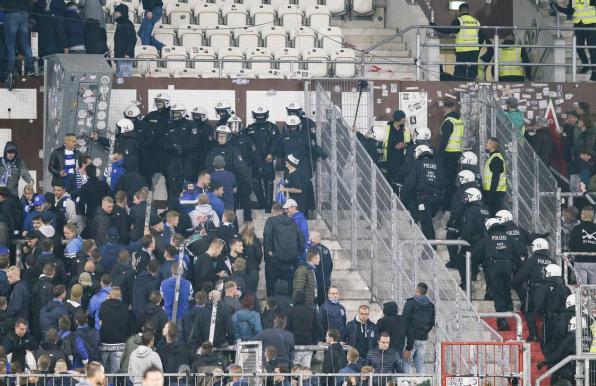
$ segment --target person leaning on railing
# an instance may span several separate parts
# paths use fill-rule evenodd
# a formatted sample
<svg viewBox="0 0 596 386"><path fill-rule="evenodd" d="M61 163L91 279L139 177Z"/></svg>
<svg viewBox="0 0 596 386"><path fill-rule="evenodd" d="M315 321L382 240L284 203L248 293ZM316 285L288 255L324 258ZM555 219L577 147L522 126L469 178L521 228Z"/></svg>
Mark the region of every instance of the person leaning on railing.
<svg viewBox="0 0 596 386"><path fill-rule="evenodd" d="M459 16L453 20L450 27L440 28L434 27L435 31L442 34L455 35L455 41L456 63L477 63L480 49L479 45L488 41L484 33L480 28L480 22L473 16L469 12L469 5L463 2L459 7ZM454 72L454 80L464 80L475 81L478 73L478 65L456 64ZM435 26L434 21L429 24ZM461 27L471 27L469 28L459 28Z"/></svg>

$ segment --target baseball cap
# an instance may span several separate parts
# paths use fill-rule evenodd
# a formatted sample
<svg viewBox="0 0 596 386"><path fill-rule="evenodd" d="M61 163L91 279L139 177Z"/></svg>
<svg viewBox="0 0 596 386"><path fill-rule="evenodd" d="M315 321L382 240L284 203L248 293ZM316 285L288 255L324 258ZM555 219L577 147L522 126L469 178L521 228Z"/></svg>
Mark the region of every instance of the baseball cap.
<svg viewBox="0 0 596 386"><path fill-rule="evenodd" d="M298 207L298 206L297 202L293 199L288 199L284 205L283 204L283 209L287 209L291 207Z"/></svg>
<svg viewBox="0 0 596 386"><path fill-rule="evenodd" d="M36 206L40 206L45 205L46 199L45 201L45 196L41 194L37 194L34 198L33 201L33 205Z"/></svg>
<svg viewBox="0 0 596 386"><path fill-rule="evenodd" d="M218 156L214 157L213 166L216 168L222 168L226 165L224 157L220 155L216 155Z"/></svg>
<svg viewBox="0 0 596 386"><path fill-rule="evenodd" d="M295 166L298 166L300 161L299 159L294 156L292 155L294 154L289 154L286 158L287 161Z"/></svg>

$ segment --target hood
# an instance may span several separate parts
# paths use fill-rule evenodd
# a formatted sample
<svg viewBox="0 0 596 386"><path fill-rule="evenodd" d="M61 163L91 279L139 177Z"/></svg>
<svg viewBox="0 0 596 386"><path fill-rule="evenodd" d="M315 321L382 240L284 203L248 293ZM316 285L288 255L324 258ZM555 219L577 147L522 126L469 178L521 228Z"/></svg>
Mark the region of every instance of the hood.
<svg viewBox="0 0 596 386"><path fill-rule="evenodd" d="M115 20L119 21L117 22L128 20L129 16L129 12L128 7L127 5L121 3L114 8L114 12L120 12L121 14L121 16Z"/></svg>
<svg viewBox="0 0 596 386"><path fill-rule="evenodd" d="M124 159L122 159L112 162L112 167L122 167L124 163Z"/></svg>
<svg viewBox="0 0 596 386"><path fill-rule="evenodd" d="M17 146L15 142L10 141L6 143L4 150L3 156L6 158L6 153L9 151L13 151L17 154L15 154L15 160L18 155L18 151Z"/></svg>
<svg viewBox="0 0 596 386"><path fill-rule="evenodd" d="M417 303L425 305L430 303L430 299L425 295L416 295L414 298L414 299Z"/></svg>
<svg viewBox="0 0 596 386"><path fill-rule="evenodd" d="M144 313L150 318L159 314L164 310L159 306L154 304L148 303L144 308Z"/></svg>
<svg viewBox="0 0 596 386"><path fill-rule="evenodd" d="M50 313L55 310L59 308L63 308L64 307L62 302L52 300L47 306L47 311Z"/></svg>
<svg viewBox="0 0 596 386"><path fill-rule="evenodd" d="M140 345L135 351L134 354L137 358L148 358L152 355L153 351L150 347Z"/></svg>
<svg viewBox="0 0 596 386"><path fill-rule="evenodd" d="M209 204L205 204L201 205L197 205L195 208L196 214L201 215L201 214L208 215L212 215L213 211L213 209L211 205Z"/></svg>
<svg viewBox="0 0 596 386"><path fill-rule="evenodd" d="M117 261L112 268L112 272L114 273L118 273L132 270L132 267L128 264Z"/></svg>
<svg viewBox="0 0 596 386"><path fill-rule="evenodd" d="M287 224L293 221L292 220L288 215L282 214L282 215L271 217L271 221L276 223L279 224Z"/></svg>
<svg viewBox="0 0 596 386"><path fill-rule="evenodd" d="M275 285L274 287L274 291L275 295L282 295L289 296L289 285L287 281L283 280L278 280ZM292 220L288 218L288 222Z"/></svg>
<svg viewBox="0 0 596 386"><path fill-rule="evenodd" d="M383 314L386 316L397 316L398 314L398 305L393 301L389 302L387 302L383 304Z"/></svg>

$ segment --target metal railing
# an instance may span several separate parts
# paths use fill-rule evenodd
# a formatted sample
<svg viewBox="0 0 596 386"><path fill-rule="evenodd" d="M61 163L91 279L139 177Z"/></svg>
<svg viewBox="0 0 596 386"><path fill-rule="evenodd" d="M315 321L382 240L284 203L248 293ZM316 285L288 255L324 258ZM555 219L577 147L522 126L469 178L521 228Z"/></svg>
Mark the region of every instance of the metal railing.
<svg viewBox="0 0 596 386"><path fill-rule="evenodd" d="M493 90L488 87L480 87L477 91L463 93L461 97L461 106L462 118L466 125L464 144L465 148L475 151L479 156L479 165L484 165L486 157L484 146L488 137L495 137L499 139L507 171L507 198L505 203L506 207L510 209L517 224L525 229L540 233L550 232L551 248L554 256L557 234L556 214L560 207L555 195L545 195L540 192L557 192L557 182L547 167L538 157L529 143L520 135L507 115L501 108L497 101Z"/></svg>
<svg viewBox="0 0 596 386"><path fill-rule="evenodd" d="M373 301L381 302L393 300L403 307L406 299L414 295L415 286L419 282L426 282L430 289L429 294L437 309L436 327L429 336L429 341L434 342L435 351L440 347L436 341L502 341L501 337L481 320L471 303L425 238L376 165L351 131L351 127L342 116L339 108L332 103L327 91L321 83L317 83L316 92L317 141L329 156L328 160L318 163L317 186L317 210L331 230L333 236L345 250L350 251L352 268L359 272L369 287ZM435 367L439 365L439 353L436 351ZM400 248L404 241L408 241L406 248Z"/></svg>

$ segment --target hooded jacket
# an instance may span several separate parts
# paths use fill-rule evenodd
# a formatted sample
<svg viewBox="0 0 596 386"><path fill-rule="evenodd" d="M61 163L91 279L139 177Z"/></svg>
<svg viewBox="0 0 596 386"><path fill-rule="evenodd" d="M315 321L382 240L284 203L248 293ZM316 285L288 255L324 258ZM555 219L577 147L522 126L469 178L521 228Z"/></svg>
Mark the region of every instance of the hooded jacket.
<svg viewBox="0 0 596 386"><path fill-rule="evenodd" d="M347 320L345 307L339 302L333 302L328 299L320 308L320 315L322 330L322 336L324 337L329 329L337 329L342 336L344 334Z"/></svg>
<svg viewBox="0 0 596 386"><path fill-rule="evenodd" d="M107 299L101 306L99 314L101 321L100 334L101 342L109 344L118 343L125 343L129 336L130 328L128 307L121 300L115 299Z"/></svg>
<svg viewBox="0 0 596 386"><path fill-rule="evenodd" d="M18 196L18 183L22 177L29 185L34 182L23 160L18 158L18 150L15 142L10 141L6 143L3 154L2 162L0 162L0 181L9 168L9 170L5 186L10 190L13 195ZM16 154L12 161L7 160L7 151L14 151Z"/></svg>
<svg viewBox="0 0 596 386"><path fill-rule="evenodd" d="M312 306L305 303L305 294L301 291L295 294L295 304L288 310L288 330L294 334L295 343L298 345L309 345L316 344L318 339L320 336L320 326L316 311Z"/></svg>
<svg viewBox="0 0 596 386"><path fill-rule="evenodd" d="M197 205L194 210L192 210L189 214L194 230L202 223L204 224L204 221L201 221L202 218L209 217L215 227L220 227L220 222L219 217L210 204L205 204L201 205Z"/></svg>
<svg viewBox="0 0 596 386"><path fill-rule="evenodd" d="M260 314L253 310L249 310L244 308L239 310L232 315L232 320L234 324L234 328L237 340L245 341L249 340L256 335L262 330L261 319Z"/></svg>
<svg viewBox="0 0 596 386"><path fill-rule="evenodd" d="M100 308L103 302L105 302L111 290L111 287L106 287L98 290L93 296L90 300L88 310L88 314L95 319L95 327L98 331L100 328L100 321L99 314Z"/></svg>
<svg viewBox="0 0 596 386"><path fill-rule="evenodd" d="M167 343L157 350L163 365L163 369L164 373L176 373L180 372L180 367L186 364L189 368L193 362L194 356L187 347L183 346L180 343L175 342L171 343Z"/></svg>
<svg viewBox="0 0 596 386"><path fill-rule="evenodd" d="M368 320L364 323L360 322L357 315L354 319L347 323L342 341L358 350L361 358L365 358L368 351L376 346L378 332L377 327L372 321Z"/></svg>
<svg viewBox="0 0 596 386"><path fill-rule="evenodd" d="M384 316L377 321L377 326L379 333L386 332L390 335L390 347L400 353L402 352L404 347L406 334L406 329L401 316L398 315L398 306L394 301L383 303L383 312Z"/></svg>
<svg viewBox="0 0 596 386"><path fill-rule="evenodd" d="M424 341L428 340L428 334L434 326L436 317L434 305L426 295L418 296L418 295L407 300L402 313L402 317L406 325L407 343L406 350L409 351L413 350L414 341Z"/></svg>
<svg viewBox="0 0 596 386"><path fill-rule="evenodd" d="M275 283L274 290L274 294L273 298L277 301L277 311L286 315L292 303L292 300L290 296L289 287L289 283L284 280L279 280Z"/></svg>
<svg viewBox="0 0 596 386"><path fill-rule="evenodd" d="M40 325L41 331L45 333L49 328L54 328L58 329L58 321L62 315L68 315L68 312L63 302L55 299L43 306L40 312Z"/></svg>
<svg viewBox="0 0 596 386"><path fill-rule="evenodd" d="M165 325L168 321L168 317L166 313L163 308L158 305L151 303L146 304L139 318L139 325L143 326L146 322L151 321L155 329L155 342L159 341L162 336L162 332Z"/></svg>
<svg viewBox="0 0 596 386"><path fill-rule="evenodd" d="M548 127L541 127L534 132L526 131L526 138L538 156L547 166L550 165L550 160L553 149L553 140L550 131Z"/></svg>
<svg viewBox="0 0 596 386"><path fill-rule="evenodd" d="M305 239L304 234L292 220L287 215L280 215L271 217L266 221L263 234L264 255L267 263L274 262L281 264L291 263L294 266L297 262L298 257L304 254ZM273 256L268 256L270 251Z"/></svg>
<svg viewBox="0 0 596 386"><path fill-rule="evenodd" d="M161 282L158 272L155 276L146 271L143 271L137 275L133 282L132 291L132 310L136 313L138 317L143 310L145 306L149 301L149 296L153 290L159 290Z"/></svg>
<svg viewBox="0 0 596 386"><path fill-rule="evenodd" d="M138 385L142 384L143 373L149 368L153 366L163 370L162 362L158 354L149 347L141 345L136 348L131 354L128 365L128 373L135 375L130 378L134 385Z"/></svg>

